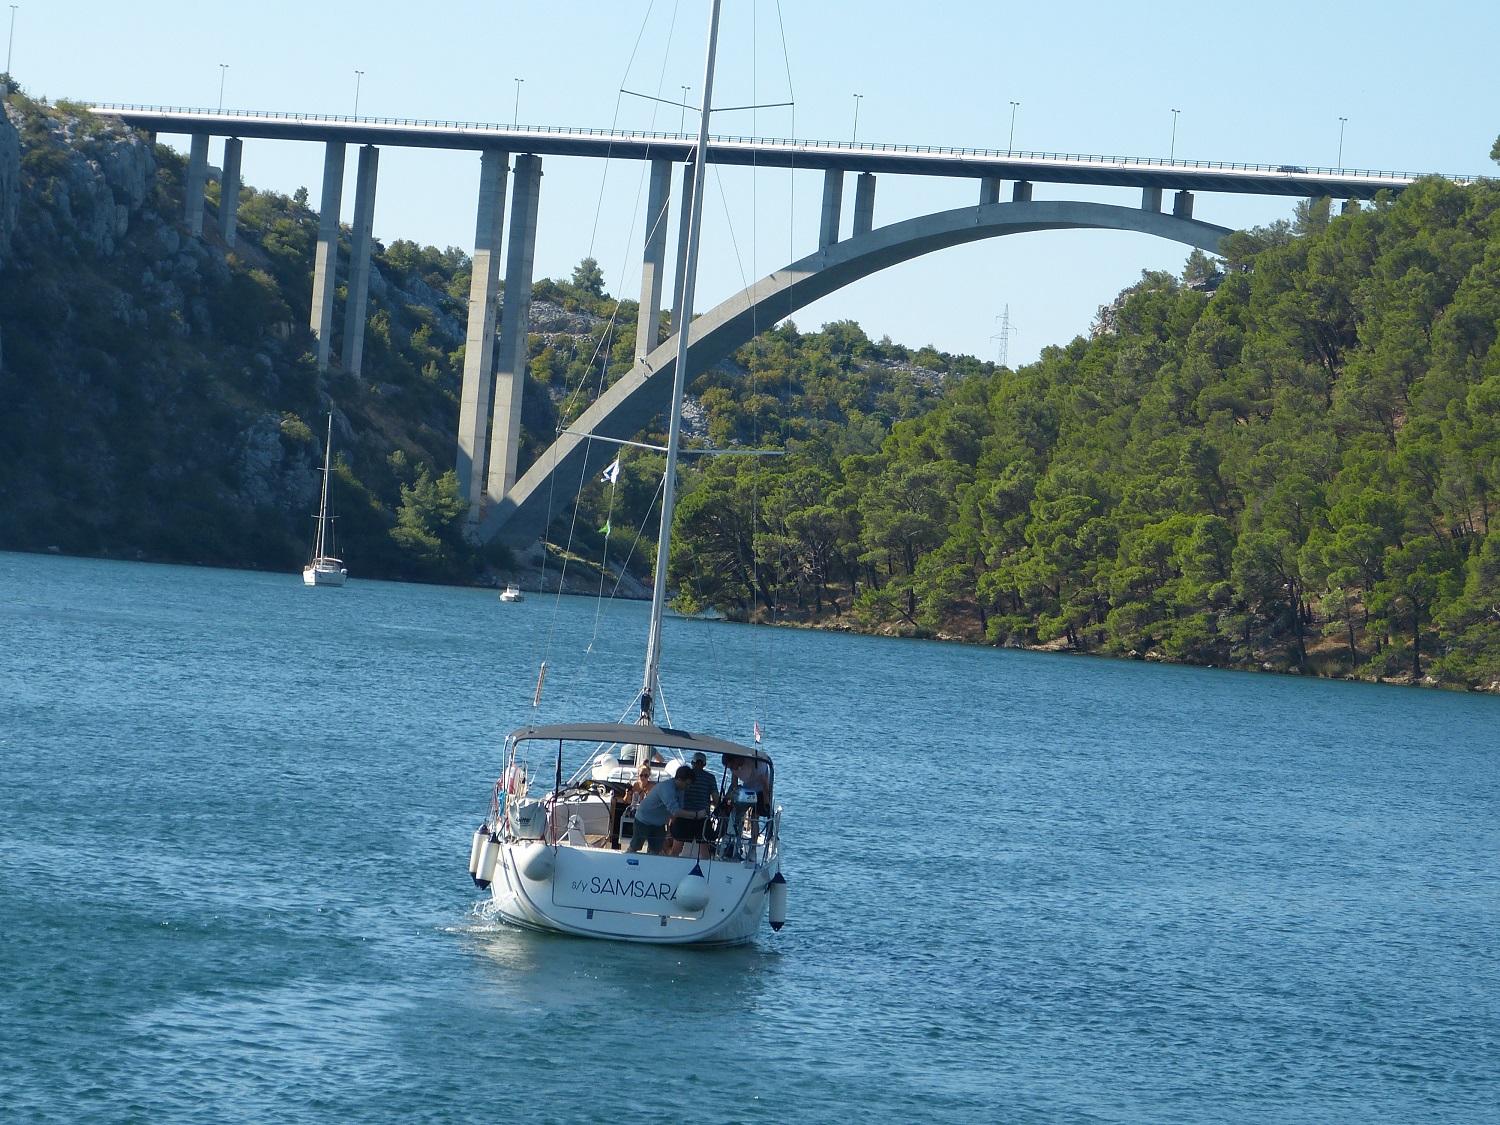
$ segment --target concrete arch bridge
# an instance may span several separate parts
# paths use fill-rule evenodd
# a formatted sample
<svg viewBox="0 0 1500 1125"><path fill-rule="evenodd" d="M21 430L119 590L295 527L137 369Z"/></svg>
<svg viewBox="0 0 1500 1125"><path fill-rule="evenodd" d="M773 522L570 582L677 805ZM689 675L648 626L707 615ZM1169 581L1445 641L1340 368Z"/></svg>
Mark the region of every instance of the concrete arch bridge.
<svg viewBox="0 0 1500 1125"><path fill-rule="evenodd" d="M825 244L816 252L779 269L694 319L689 328L689 378L722 360L757 334L820 298L883 269L952 246L1014 234L1046 230L1091 229L1141 232L1215 253L1231 229L1156 210L1084 202L1026 201L984 203L931 214L864 231L844 241ZM584 485L619 454L615 442L592 440L591 436L629 440L661 413L670 401L675 372L677 339L675 334L644 356L583 413L479 519L472 529L477 539L521 547L533 543L573 500Z"/></svg>

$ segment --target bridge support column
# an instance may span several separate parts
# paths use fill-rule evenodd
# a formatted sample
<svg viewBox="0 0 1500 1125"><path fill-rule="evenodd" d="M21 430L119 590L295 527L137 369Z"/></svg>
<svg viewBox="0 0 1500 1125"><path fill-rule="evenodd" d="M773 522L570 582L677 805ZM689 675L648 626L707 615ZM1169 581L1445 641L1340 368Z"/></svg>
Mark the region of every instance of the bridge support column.
<svg viewBox="0 0 1500 1125"><path fill-rule="evenodd" d="M1192 193L1182 189L1175 194L1173 202L1173 217L1187 219L1192 219L1194 201Z"/></svg>
<svg viewBox="0 0 1500 1125"><path fill-rule="evenodd" d="M365 144L359 153L354 214L351 226L351 256L343 347L343 368L347 372L357 377L361 372L366 321L374 207L378 173L379 148Z"/></svg>
<svg viewBox="0 0 1500 1125"><path fill-rule="evenodd" d="M330 362L341 204L345 162L345 143L329 141L326 146L317 247L315 253L315 263L310 328L317 341L317 360L320 370L327 371Z"/></svg>
<svg viewBox="0 0 1500 1125"><path fill-rule="evenodd" d="M198 237L202 234L207 177L209 134L196 133L191 136L189 160L185 188L185 221L191 234Z"/></svg>
<svg viewBox="0 0 1500 1125"><path fill-rule="evenodd" d="M819 241L819 249L824 249L839 242L839 231L841 207L843 191L843 171L838 169L828 169L825 174Z"/></svg>
<svg viewBox="0 0 1500 1125"><path fill-rule="evenodd" d="M516 481L519 450L523 388L527 370L527 341L542 160L530 153L516 158L504 298L502 308L499 353L485 499L486 507L492 507L503 498Z"/></svg>
<svg viewBox="0 0 1500 1125"><path fill-rule="evenodd" d="M876 184L875 174L862 173L857 177L852 232L854 236L869 233L873 227L873 213Z"/></svg>
<svg viewBox="0 0 1500 1125"><path fill-rule="evenodd" d="M242 140L235 138L226 138L224 148L223 164L221 176L220 215L220 232L226 246L232 248L236 245L238 200L241 182Z"/></svg>
<svg viewBox="0 0 1500 1125"><path fill-rule="evenodd" d="M508 151L486 150L482 153L476 224L475 246L471 267L471 280L456 462L459 483L470 503L470 522L477 520L485 494L485 462L490 440L489 430L494 384L494 339L497 314L499 271L509 159Z"/></svg>
<svg viewBox="0 0 1500 1125"><path fill-rule="evenodd" d="M686 276L688 235L690 224L691 199L696 165L690 162L683 165L681 199L679 206L679 228L677 240L672 313L670 321L670 333L675 334L681 329L683 294Z"/></svg>
<svg viewBox="0 0 1500 1125"><path fill-rule="evenodd" d="M1001 179L997 177L983 177L980 183L980 205L999 204L1002 183Z"/></svg>
<svg viewBox="0 0 1500 1125"><path fill-rule="evenodd" d="M1017 181L1014 186L1012 198L1014 202L1028 202L1032 201L1033 195L1033 185L1027 181Z"/></svg>
<svg viewBox="0 0 1500 1125"><path fill-rule="evenodd" d="M650 169L641 291L635 353L636 360L644 357L658 345L660 333L660 314L668 214L670 203L671 162L666 160L652 160Z"/></svg>
<svg viewBox="0 0 1500 1125"><path fill-rule="evenodd" d="M1160 213L1162 201L1162 189L1158 187L1147 187L1142 190L1141 210Z"/></svg>

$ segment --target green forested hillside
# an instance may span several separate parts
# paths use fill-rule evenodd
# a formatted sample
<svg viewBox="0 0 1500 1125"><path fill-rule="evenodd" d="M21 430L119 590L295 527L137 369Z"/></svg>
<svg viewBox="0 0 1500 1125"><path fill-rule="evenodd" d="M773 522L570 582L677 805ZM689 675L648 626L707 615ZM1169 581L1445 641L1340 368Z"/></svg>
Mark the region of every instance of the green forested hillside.
<svg viewBox="0 0 1500 1125"><path fill-rule="evenodd" d="M786 426L791 454L775 463L723 458L700 468L680 512L681 546L673 571L690 599L744 615L823 619L837 614L862 627L1144 655L1192 662L1484 684L1500 679L1500 527L1490 534L1500 483L1500 186L1429 181L1330 222L1326 204L1300 207L1297 222L1233 236L1214 292L1215 263L1195 254L1184 278L1146 274L1092 340L1079 339L1016 371L971 372L947 385L934 408L896 424L877 452L847 449L835 437Z"/></svg>

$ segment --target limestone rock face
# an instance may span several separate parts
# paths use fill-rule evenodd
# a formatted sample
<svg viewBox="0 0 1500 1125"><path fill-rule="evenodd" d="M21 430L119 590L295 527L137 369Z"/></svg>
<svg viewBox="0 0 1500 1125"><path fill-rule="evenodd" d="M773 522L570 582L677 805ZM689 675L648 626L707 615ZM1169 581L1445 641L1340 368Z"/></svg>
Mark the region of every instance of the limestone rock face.
<svg viewBox="0 0 1500 1125"><path fill-rule="evenodd" d="M19 239L34 236L44 242L59 236L77 243L80 250L110 257L140 211L155 180L157 165L149 146L139 135L118 122L70 112L65 102L49 113L28 112L14 100L6 107L13 125L20 125L22 159L33 148L39 157L27 165L25 181L28 203L20 212L14 231ZM6 162L0 153L0 169Z"/></svg>
<svg viewBox="0 0 1500 1125"><path fill-rule="evenodd" d="M0 105L0 267L4 266L10 246L11 236L18 220L20 193L20 156L19 137L16 129L9 119L9 105Z"/></svg>

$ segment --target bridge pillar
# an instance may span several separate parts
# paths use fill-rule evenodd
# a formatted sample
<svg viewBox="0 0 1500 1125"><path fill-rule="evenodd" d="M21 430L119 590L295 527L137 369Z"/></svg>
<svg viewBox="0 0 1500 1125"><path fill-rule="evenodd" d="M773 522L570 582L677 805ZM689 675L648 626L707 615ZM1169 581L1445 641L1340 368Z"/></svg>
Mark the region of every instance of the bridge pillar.
<svg viewBox="0 0 1500 1125"><path fill-rule="evenodd" d="M361 372L366 321L374 207L378 173L379 148L365 144L359 152L354 213L351 226L351 254L343 349L343 369L357 377Z"/></svg>
<svg viewBox="0 0 1500 1125"><path fill-rule="evenodd" d="M828 169L825 174L819 241L819 249L824 249L839 242L839 231L841 207L843 191L843 171L839 169Z"/></svg>
<svg viewBox="0 0 1500 1125"><path fill-rule="evenodd" d="M528 154L516 158L504 298L502 306L500 342L485 500L486 508L496 505L514 484L517 475L523 388L527 370L527 343L541 171L541 158Z"/></svg>
<svg viewBox="0 0 1500 1125"><path fill-rule="evenodd" d="M1175 193L1173 204L1173 217L1187 219L1192 219L1194 199L1192 194L1185 190Z"/></svg>
<svg viewBox="0 0 1500 1125"><path fill-rule="evenodd" d="M873 213L876 183L875 174L862 173L857 177L853 221L853 237L869 233L873 227Z"/></svg>
<svg viewBox="0 0 1500 1125"><path fill-rule="evenodd" d="M660 313L672 165L669 160L652 160L650 170L642 276L635 354L637 360L648 354L658 345L660 332Z"/></svg>
<svg viewBox="0 0 1500 1125"><path fill-rule="evenodd" d="M999 204L1002 183L1001 179L997 177L983 177L980 183L980 205Z"/></svg>
<svg viewBox="0 0 1500 1125"><path fill-rule="evenodd" d="M227 247L233 248L236 243L238 200L241 182L242 141L237 138L226 138L221 176L220 212L219 218L221 235Z"/></svg>
<svg viewBox="0 0 1500 1125"><path fill-rule="evenodd" d="M1147 187L1142 190L1141 210L1160 213L1162 201L1162 189L1158 187Z"/></svg>
<svg viewBox="0 0 1500 1125"><path fill-rule="evenodd" d="M1027 181L1017 181L1014 186L1013 191L1013 202L1028 202L1032 201L1033 195L1033 185Z"/></svg>
<svg viewBox="0 0 1500 1125"><path fill-rule="evenodd" d="M316 250L310 328L317 341L317 361L320 369L326 371L330 362L341 204L345 162L345 143L329 141L326 146L318 236Z"/></svg>
<svg viewBox="0 0 1500 1125"><path fill-rule="evenodd" d="M191 135L190 151L185 188L185 220L191 234L201 237L203 223L207 177L209 133L196 133Z"/></svg>
<svg viewBox="0 0 1500 1125"><path fill-rule="evenodd" d="M474 253L471 265L471 280L456 462L458 481L470 503L470 520L476 520L483 502L485 486L485 460L489 446L489 432L494 384L494 342L498 295L499 271L509 159L508 152L491 149L482 152Z"/></svg>

